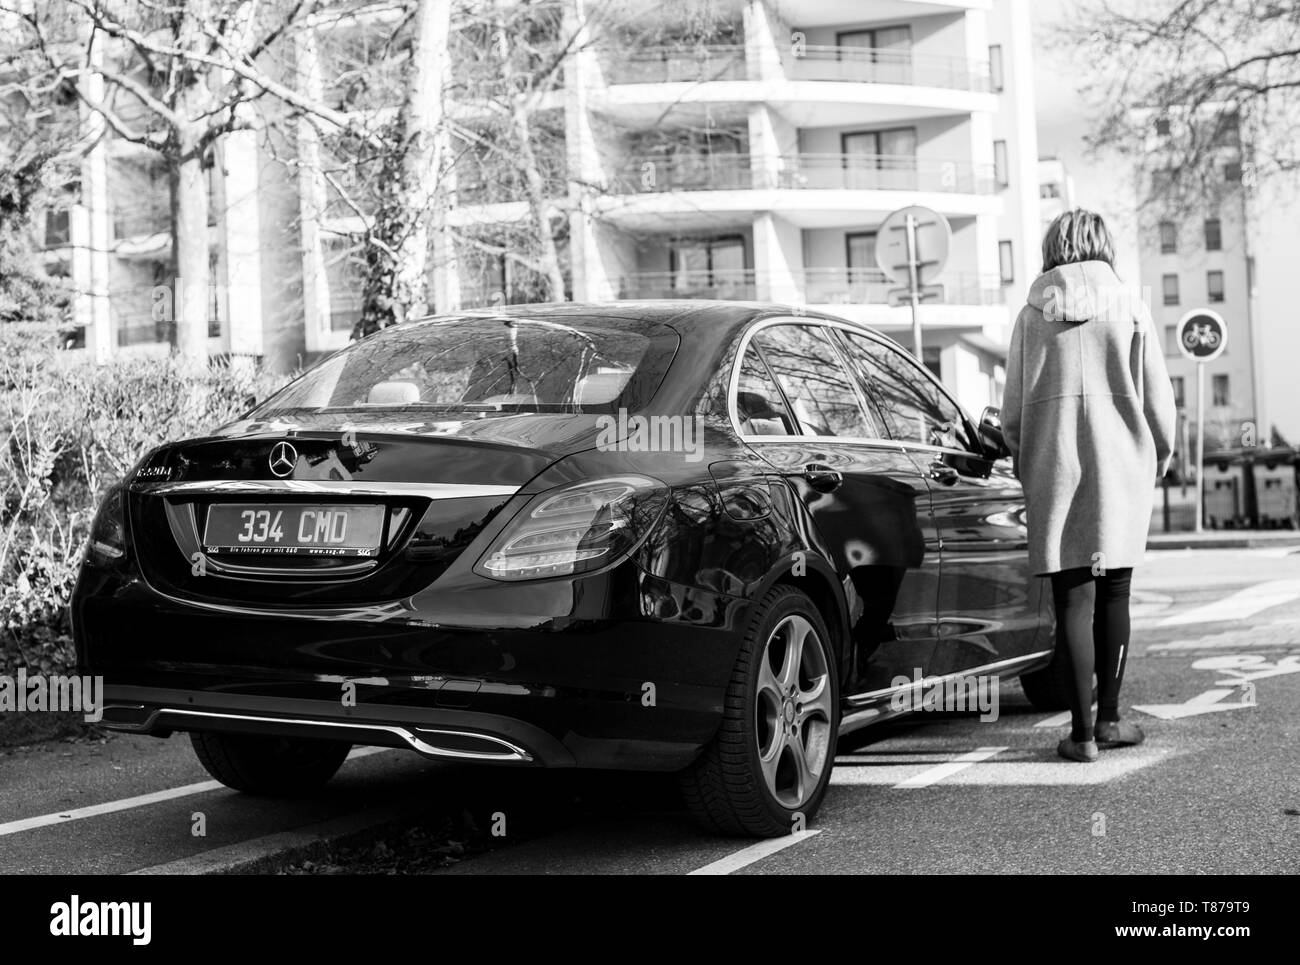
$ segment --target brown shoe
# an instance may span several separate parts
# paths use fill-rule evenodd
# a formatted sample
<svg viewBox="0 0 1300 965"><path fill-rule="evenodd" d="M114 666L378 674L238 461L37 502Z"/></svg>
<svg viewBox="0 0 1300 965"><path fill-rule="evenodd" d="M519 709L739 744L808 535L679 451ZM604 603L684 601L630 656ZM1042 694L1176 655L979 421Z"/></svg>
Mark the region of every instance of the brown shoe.
<svg viewBox="0 0 1300 965"><path fill-rule="evenodd" d="M1085 763L1095 762L1099 756L1098 746L1095 740L1077 742L1065 737L1058 743L1058 754L1069 760Z"/></svg>
<svg viewBox="0 0 1300 965"><path fill-rule="evenodd" d="M1095 727L1095 738L1097 743L1102 746L1131 746L1140 744L1146 739L1143 731L1135 724L1126 721L1114 722L1107 721L1097 723Z"/></svg>

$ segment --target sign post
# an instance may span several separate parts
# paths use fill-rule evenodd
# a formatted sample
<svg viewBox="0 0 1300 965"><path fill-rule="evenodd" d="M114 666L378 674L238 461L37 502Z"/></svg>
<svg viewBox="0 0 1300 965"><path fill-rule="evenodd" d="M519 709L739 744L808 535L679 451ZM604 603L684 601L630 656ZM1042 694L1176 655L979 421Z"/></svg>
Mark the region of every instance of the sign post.
<svg viewBox="0 0 1300 965"><path fill-rule="evenodd" d="M1189 311L1179 322L1176 328L1178 346L1182 354L1197 363L1196 450L1198 463L1195 508L1194 531L1200 533L1203 528L1204 485L1204 453L1205 365L1220 355L1225 349L1227 336L1226 325L1221 315L1210 309L1200 308Z"/></svg>
<svg viewBox="0 0 1300 965"><path fill-rule="evenodd" d="M898 304L904 297L910 305L914 351L917 361L922 361L922 333L918 306L924 298L943 296L943 286L932 284L946 263L951 243L951 227L942 214L921 206L908 206L893 212L882 222L877 232L876 261L880 269L900 282L903 287L889 291L891 304Z"/></svg>

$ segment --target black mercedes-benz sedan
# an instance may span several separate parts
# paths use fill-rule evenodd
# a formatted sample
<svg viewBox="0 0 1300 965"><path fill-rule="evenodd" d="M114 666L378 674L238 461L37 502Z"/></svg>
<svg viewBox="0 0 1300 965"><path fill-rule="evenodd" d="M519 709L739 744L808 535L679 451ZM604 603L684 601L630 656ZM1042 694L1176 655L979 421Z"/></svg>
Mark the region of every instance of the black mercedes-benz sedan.
<svg viewBox="0 0 1300 965"><path fill-rule="evenodd" d="M292 794L328 781L354 744L409 748L430 758L491 765L680 770L687 803L711 829L772 837L812 819L828 787L839 735L920 706L919 692L946 681L1018 677L1040 707L1064 706L1060 662L1053 659L1049 594L1027 571L1023 499L991 409L973 422L929 372L892 341L861 325L784 306L686 301L516 307L416 320L373 335L328 358L232 425L150 451L106 498L96 517L72 606L80 672L104 677L106 724L159 737L187 731L202 764L222 783L254 794Z"/></svg>

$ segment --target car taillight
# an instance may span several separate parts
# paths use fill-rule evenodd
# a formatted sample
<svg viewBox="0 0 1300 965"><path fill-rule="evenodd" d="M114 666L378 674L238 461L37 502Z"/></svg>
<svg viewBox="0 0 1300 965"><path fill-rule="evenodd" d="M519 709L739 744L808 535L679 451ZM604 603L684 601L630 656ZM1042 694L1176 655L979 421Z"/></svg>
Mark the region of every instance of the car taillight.
<svg viewBox="0 0 1300 965"><path fill-rule="evenodd" d="M87 550L87 557L89 561L105 563L121 558L125 552L125 525L122 487L118 485L109 490L94 518L91 528Z"/></svg>
<svg viewBox="0 0 1300 965"><path fill-rule="evenodd" d="M494 541L475 566L475 573L499 580L525 580L587 572L610 565L631 553L658 521L668 501L669 489L662 483L648 477L628 475L597 480L539 494L523 507Z"/></svg>

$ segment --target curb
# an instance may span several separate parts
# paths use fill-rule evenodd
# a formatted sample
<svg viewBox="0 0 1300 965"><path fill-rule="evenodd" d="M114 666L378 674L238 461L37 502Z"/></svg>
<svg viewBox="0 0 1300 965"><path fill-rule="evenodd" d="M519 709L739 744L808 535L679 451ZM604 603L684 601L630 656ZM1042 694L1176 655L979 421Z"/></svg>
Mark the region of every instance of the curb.
<svg viewBox="0 0 1300 965"><path fill-rule="evenodd" d="M415 804L401 804L305 826L296 830L276 833L206 851L196 855L133 871L130 875L223 875L268 873L284 865L324 857L332 846L345 844L419 815L425 809Z"/></svg>
<svg viewBox="0 0 1300 965"><path fill-rule="evenodd" d="M1149 537L1146 548L1152 550L1247 548L1300 548L1300 533L1289 533L1275 536L1262 533L1231 535L1200 535L1192 533L1181 534L1171 533Z"/></svg>

